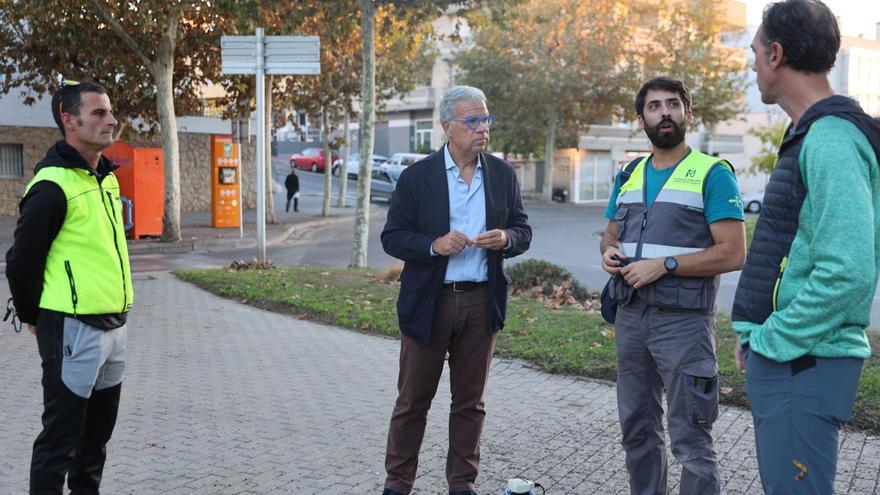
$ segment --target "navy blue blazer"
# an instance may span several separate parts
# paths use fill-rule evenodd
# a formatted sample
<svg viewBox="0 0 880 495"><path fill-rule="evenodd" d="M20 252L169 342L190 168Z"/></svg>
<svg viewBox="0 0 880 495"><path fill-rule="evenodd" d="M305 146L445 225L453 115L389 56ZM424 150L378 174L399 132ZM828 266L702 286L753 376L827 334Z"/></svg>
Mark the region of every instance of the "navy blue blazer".
<svg viewBox="0 0 880 495"><path fill-rule="evenodd" d="M432 242L450 231L449 198L444 153L443 149L408 167L401 174L392 197L385 226L381 235L381 242L386 253L404 261L404 268L400 276L401 286L397 304L399 326L402 333L425 345L429 342L436 299L443 283L448 261L446 256L429 256ZM503 160L485 153L480 155L486 208L486 231L497 228L506 229L511 243L509 250L487 252L488 277L487 331L494 332L503 328L506 315L507 289L510 281L503 271L503 259L521 254L529 248L532 234L522 202L519 186L512 166Z"/></svg>

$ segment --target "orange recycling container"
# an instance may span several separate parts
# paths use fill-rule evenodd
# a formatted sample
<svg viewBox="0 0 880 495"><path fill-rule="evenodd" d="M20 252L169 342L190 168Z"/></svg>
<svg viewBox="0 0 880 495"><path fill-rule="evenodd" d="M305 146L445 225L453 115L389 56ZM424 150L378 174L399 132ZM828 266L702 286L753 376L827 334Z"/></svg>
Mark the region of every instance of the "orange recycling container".
<svg viewBox="0 0 880 495"><path fill-rule="evenodd" d="M164 162L162 148L147 148L135 147L122 141L118 141L102 153L120 167L114 172L120 185L120 193L123 203L123 218L127 225L126 237L137 239L147 236L161 236L163 225L164 197Z"/></svg>
<svg viewBox="0 0 880 495"><path fill-rule="evenodd" d="M241 174L239 144L234 143L231 135L212 135L211 142L212 157L211 162L211 226L215 228L239 227L241 222L240 213L241 190L240 186Z"/></svg>

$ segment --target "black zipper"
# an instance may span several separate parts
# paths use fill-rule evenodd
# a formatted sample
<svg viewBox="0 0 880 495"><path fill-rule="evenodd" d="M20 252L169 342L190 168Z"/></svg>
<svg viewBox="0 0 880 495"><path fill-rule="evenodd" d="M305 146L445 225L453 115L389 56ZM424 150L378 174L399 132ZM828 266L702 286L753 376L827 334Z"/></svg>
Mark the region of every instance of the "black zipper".
<svg viewBox="0 0 880 495"><path fill-rule="evenodd" d="M68 278L70 287L74 318L77 316L76 308L78 303L78 297L75 284L75 280L72 271L71 265L69 260L65 260L64 263L65 268Z"/></svg>
<svg viewBox="0 0 880 495"><path fill-rule="evenodd" d="M648 165L646 160L643 166L643 184L642 188L643 198L643 205L644 209L642 214L643 218L641 224L638 241L634 258L631 260L639 260L641 259L643 244L643 234L647 225L648 206L647 203L647 177L648 171L647 169Z"/></svg>
<svg viewBox="0 0 880 495"><path fill-rule="evenodd" d="M105 213L109 216L113 234L114 245L117 255L119 261L121 277L122 277L123 301L122 309L119 313L125 313L127 300L126 279L125 275L124 262L121 253L119 249L117 231L116 227L117 223L115 217L115 210L111 193L109 191L104 191L99 181L98 183L99 189L102 193L106 192L106 194L110 202L110 206L112 213L107 210L107 206L103 199L103 194L102 195L102 205L104 205Z"/></svg>

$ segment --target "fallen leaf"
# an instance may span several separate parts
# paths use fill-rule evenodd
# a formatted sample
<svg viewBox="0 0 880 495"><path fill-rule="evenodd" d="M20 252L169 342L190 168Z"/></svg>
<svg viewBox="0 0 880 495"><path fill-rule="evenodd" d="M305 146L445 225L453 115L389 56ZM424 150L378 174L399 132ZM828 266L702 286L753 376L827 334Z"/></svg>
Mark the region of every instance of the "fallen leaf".
<svg viewBox="0 0 880 495"><path fill-rule="evenodd" d="M602 346L603 345L597 342L593 342L591 345L591 348L595 349L597 348L601 348Z"/></svg>
<svg viewBox="0 0 880 495"><path fill-rule="evenodd" d="M733 392L733 388L731 387L721 387L720 390L721 394L727 395Z"/></svg>

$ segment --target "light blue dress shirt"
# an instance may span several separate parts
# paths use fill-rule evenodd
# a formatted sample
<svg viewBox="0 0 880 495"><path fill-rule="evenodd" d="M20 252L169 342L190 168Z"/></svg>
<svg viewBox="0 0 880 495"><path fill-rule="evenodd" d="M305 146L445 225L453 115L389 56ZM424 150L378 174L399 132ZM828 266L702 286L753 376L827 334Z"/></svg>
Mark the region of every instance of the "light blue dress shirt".
<svg viewBox="0 0 880 495"><path fill-rule="evenodd" d="M486 231L486 212L485 197L482 174L482 164L478 156L476 169L470 187L460 175L460 169L454 162L446 145L444 149L445 163L448 187L450 216L450 231L457 230L471 239ZM480 282L488 280L488 270L486 249L469 246L456 256L450 256L445 276L444 282L476 281Z"/></svg>

